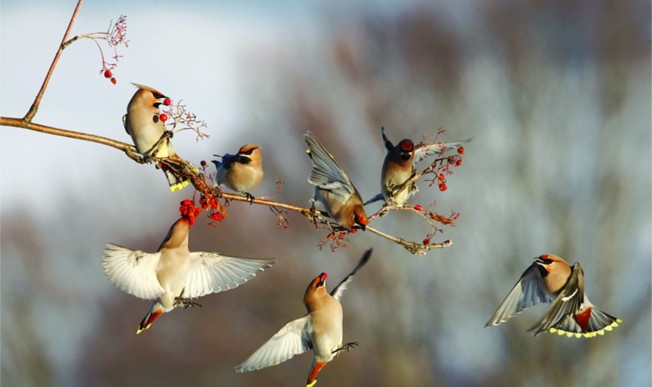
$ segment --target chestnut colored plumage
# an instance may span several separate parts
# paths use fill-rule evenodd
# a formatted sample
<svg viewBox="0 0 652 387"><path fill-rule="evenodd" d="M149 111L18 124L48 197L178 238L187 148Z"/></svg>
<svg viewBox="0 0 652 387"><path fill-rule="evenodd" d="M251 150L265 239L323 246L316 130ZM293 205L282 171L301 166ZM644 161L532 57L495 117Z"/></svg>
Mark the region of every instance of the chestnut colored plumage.
<svg viewBox="0 0 652 387"><path fill-rule="evenodd" d="M315 186L313 201L321 204L325 211L341 226L350 230L357 226L364 230L368 222L360 194L342 168L337 164L332 156L309 130L304 135L304 141L308 148L307 153L312 163L312 169L307 181Z"/></svg>
<svg viewBox="0 0 652 387"><path fill-rule="evenodd" d="M312 365L307 382L307 386L312 386L316 383L318 374L325 365L332 360L343 350L348 350L358 343L349 343L342 345L343 333L342 325L343 319L343 313L340 300L344 291L358 270L363 267L371 256L372 249L368 249L364 254L352 272L339 283L329 295L326 286L327 273L322 273L310 282L304 296L304 303L308 311L306 315L290 322L284 326L244 362L236 367L236 372L243 372L252 371L279 364L297 355L312 349L313 353Z"/></svg>
<svg viewBox="0 0 652 387"><path fill-rule="evenodd" d="M164 313L172 311L175 307L195 305L190 299L235 288L253 278L259 272L274 265L274 260L238 258L207 252L190 252L188 245L191 221L183 216L171 226L166 237L156 253L147 253L107 243L103 260L103 265L106 276L119 289L140 298L153 300L148 312L141 322L136 333L140 333L150 327L154 320Z"/></svg>
<svg viewBox="0 0 652 387"><path fill-rule="evenodd" d="M539 257L530 265L487 323L486 327L499 325L524 310L536 304L544 302L552 304L544 316L530 329L535 335L547 331L570 337L594 337L598 335L604 335L605 331L610 331L621 323L620 319L604 312L593 305L586 296L584 284L584 273L579 263L575 263L571 266L561 257L550 254L546 254Z"/></svg>
<svg viewBox="0 0 652 387"><path fill-rule="evenodd" d="M248 144L241 147L236 155L227 154L223 155L221 161L215 160L211 161L216 165L216 174L215 181L217 185L224 185L233 190L241 193L252 199L254 197L248 192L260 184L263 178L263 167L262 154L258 145L254 144Z"/></svg>
<svg viewBox="0 0 652 387"><path fill-rule="evenodd" d="M131 136L138 153L148 157L178 157L173 148L170 138L162 138L165 131L165 124L159 117L161 113L159 107L167 97L163 94L155 89L144 85L134 84L138 89L131 99L127 107L127 112L123 117L123 124L127 133ZM177 191L188 185L190 181L177 178L164 164L158 163L158 167L162 169L165 174L169 184L171 191Z"/></svg>

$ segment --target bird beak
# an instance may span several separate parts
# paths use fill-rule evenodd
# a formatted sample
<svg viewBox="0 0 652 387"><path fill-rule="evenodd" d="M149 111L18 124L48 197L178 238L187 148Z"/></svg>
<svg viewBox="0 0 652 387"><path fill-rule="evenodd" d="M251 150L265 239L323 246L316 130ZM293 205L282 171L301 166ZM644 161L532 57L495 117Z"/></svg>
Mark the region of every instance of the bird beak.
<svg viewBox="0 0 652 387"><path fill-rule="evenodd" d="M325 286L324 285L328 276L327 273L324 272L320 274L319 279L319 283L318 281L317 287Z"/></svg>

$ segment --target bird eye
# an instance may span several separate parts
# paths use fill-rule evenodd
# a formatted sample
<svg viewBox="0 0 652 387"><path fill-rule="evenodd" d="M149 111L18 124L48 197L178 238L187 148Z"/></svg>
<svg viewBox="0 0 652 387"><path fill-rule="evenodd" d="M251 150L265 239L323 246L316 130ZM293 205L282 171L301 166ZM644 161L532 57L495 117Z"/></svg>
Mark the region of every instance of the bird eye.
<svg viewBox="0 0 652 387"><path fill-rule="evenodd" d="M154 123L158 123L159 119L159 116L158 115L154 115L153 118L152 117Z"/></svg>

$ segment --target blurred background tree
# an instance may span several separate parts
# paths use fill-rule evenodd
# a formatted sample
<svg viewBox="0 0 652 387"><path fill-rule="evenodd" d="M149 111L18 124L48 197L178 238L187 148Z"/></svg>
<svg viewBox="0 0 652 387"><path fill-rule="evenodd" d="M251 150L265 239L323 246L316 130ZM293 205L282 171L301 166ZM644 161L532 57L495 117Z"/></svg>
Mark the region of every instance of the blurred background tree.
<svg viewBox="0 0 652 387"><path fill-rule="evenodd" d="M318 2L308 5L246 3L241 5L169 4L87 4L79 19L79 30L95 30L114 14L129 15L130 48L118 66L116 87L92 76L94 47L70 49L45 97L37 121L129 141L119 122L133 90L127 81L150 84L172 96L181 96L209 125L211 140L195 143L193 136L175 136L175 150L195 163L254 141L262 146L267 179L254 195L275 195L273 175L284 180L284 189L275 200L306 205L313 188L305 182L311 165L303 153L302 133L311 129L335 155L366 199L379 192L379 175L384 151L378 128L383 125L394 141L447 129L445 141L475 137L444 193L424 185L412 202L428 205L435 199L438 212L460 211L456 227L437 235L455 241L454 247L416 257L395 244L361 232L351 237L349 249L318 251L317 241L325 236L300 217L290 214L290 230L281 230L265 207L232 203L228 218L213 229L200 220L191 233L191 249L254 257L278 257L277 265L241 288L202 299L203 308L174 312L139 337L133 332L149 304L113 288L103 276L100 260L106 241L152 252L177 216L177 203L193 192L169 193L158 171L135 164L113 149L9 128L2 128L2 325L2 385L114 386L158 385L285 386L304 382L311 358L303 355L278 366L245 375L232 370L286 322L304 312L301 298L310 279L325 270L337 284L368 246L376 248L372 259L351 285L344 298L345 341L360 341L360 346L333 361L320 376L319 386L525 385L530 386L643 386L651 384L651 187L650 4L646 1L410 1L397 5L392 2ZM535 308L494 329L482 326L534 256L551 252L583 264L592 302L624 320L620 327L601 338L582 340L526 333L545 308ZM23 115L48 64L71 4L2 2L2 114ZM421 240L422 224L411 214L393 213L373 225L388 232ZM36 28L24 20L42 21Z"/></svg>

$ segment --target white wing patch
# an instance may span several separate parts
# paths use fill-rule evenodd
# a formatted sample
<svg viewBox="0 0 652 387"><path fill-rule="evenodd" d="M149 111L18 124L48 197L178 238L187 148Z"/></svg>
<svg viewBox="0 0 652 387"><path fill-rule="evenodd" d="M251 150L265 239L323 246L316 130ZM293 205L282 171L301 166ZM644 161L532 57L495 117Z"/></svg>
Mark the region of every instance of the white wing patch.
<svg viewBox="0 0 652 387"><path fill-rule="evenodd" d="M199 252L192 252L190 255L190 266L188 274L188 278L184 290L184 297L194 298L231 289L236 287L252 279L258 272L270 267L274 264L274 260L260 259L252 259L224 256L217 253Z"/></svg>
<svg viewBox="0 0 652 387"><path fill-rule="evenodd" d="M156 270L160 257L160 253L149 254L138 250L133 250L113 244L107 244L104 252L103 265L105 273L110 282L118 288L137 297L145 299L154 299L162 295L164 291L158 281L156 274Z"/></svg>
<svg viewBox="0 0 652 387"><path fill-rule="evenodd" d="M471 141L473 138L468 138L470 139L460 141L445 143L437 143L425 144L421 146L416 146L413 161L413 165L417 164L427 157L434 156L442 156L445 152L449 150L456 149L460 146Z"/></svg>

